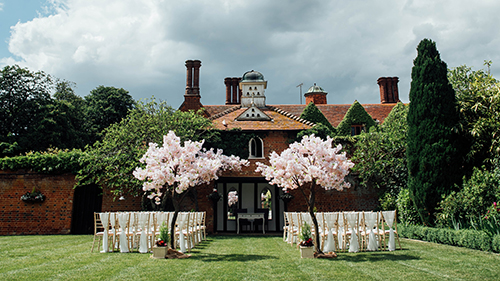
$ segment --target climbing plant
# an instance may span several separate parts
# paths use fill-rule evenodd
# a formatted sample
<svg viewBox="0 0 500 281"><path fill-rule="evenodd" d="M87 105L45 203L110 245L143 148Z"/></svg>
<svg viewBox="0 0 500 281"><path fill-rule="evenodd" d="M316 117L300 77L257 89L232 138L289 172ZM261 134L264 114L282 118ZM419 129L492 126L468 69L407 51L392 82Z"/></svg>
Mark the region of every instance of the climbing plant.
<svg viewBox="0 0 500 281"><path fill-rule="evenodd" d="M340 123L337 128L337 136L351 136L351 125L364 125L367 132L371 127L377 125L373 119L366 111L361 104L356 100L349 109L343 119Z"/></svg>

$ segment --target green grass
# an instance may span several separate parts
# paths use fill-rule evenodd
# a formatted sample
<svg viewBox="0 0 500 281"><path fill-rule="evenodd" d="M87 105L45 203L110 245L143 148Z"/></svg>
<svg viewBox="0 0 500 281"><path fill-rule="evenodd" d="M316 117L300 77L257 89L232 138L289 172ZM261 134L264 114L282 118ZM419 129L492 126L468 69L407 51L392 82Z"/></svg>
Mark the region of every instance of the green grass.
<svg viewBox="0 0 500 281"><path fill-rule="evenodd" d="M301 259L299 250L283 242L281 237L265 236L213 236L193 249L191 258L178 260L151 259L150 254L128 253L91 253L92 235L57 235L53 236L0 236L0 280L500 280L500 256L496 254L437 244L402 239L403 251L385 252L339 253L338 258L329 260L317 259Z"/></svg>

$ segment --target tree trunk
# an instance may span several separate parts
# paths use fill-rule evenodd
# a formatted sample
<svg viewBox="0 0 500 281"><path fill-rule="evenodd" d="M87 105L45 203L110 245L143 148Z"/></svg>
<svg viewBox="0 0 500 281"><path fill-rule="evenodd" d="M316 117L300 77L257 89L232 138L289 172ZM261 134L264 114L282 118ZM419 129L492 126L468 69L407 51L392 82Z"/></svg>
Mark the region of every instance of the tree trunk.
<svg viewBox="0 0 500 281"><path fill-rule="evenodd" d="M319 254L324 254L321 250L320 239L320 235L318 223L317 219L314 212L315 194L315 189L316 185L313 180L311 184L310 190L309 201L309 212L313 222L315 231L315 238L316 252Z"/></svg>
<svg viewBox="0 0 500 281"><path fill-rule="evenodd" d="M171 225L170 230L170 235L171 239L170 244L171 244L171 248L174 249L175 229L176 222L180 209L180 205L184 199L187 194L189 193L189 189L183 192L180 197L178 201L175 190L175 185L172 191L172 199L174 207L174 214Z"/></svg>
<svg viewBox="0 0 500 281"><path fill-rule="evenodd" d="M175 249L175 229L176 221L178 216L179 210L179 204L176 199L175 192L175 187L172 191L172 199L174 207L174 213L171 224L170 229L170 239L171 249Z"/></svg>

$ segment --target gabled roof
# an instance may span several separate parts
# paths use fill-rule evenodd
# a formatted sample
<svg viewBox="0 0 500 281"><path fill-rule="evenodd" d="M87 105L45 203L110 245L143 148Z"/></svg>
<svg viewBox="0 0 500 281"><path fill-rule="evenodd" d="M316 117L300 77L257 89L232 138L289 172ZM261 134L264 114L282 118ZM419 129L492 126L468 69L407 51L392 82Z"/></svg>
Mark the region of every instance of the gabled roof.
<svg viewBox="0 0 500 281"><path fill-rule="evenodd" d="M337 127L344 117L346 113L351 106L351 104L322 104L316 105L334 127ZM204 105L208 117L215 121L222 116L226 116L225 119L229 129L229 120L226 120L231 116L228 111L232 111L240 109L239 113L234 119L246 109L241 110L240 105ZM373 118L381 123L382 123L396 104L397 103L392 103L388 104L362 104L367 113ZM268 105L268 110L272 109L276 114L276 110L280 110L293 117L300 119L300 116L306 106L307 105ZM270 121L240 121L238 124L245 122L251 122L245 125L250 131L252 126L257 125L252 122L272 122ZM284 128L274 127L278 130L287 130L292 127L295 128L300 126L291 126L291 124L287 124ZM263 124L258 124L257 126L267 127ZM268 116L274 119L274 117L270 115L265 111ZM239 127L236 123L231 126ZM257 127L253 130L260 130ZM268 127L272 127L270 124ZM224 129L225 127L220 128Z"/></svg>
<svg viewBox="0 0 500 281"><path fill-rule="evenodd" d="M239 105L223 106L209 106L204 106L209 119L213 121L215 128L223 130L226 129L240 128L245 131L266 130L302 130L309 129L316 124L299 118L299 117L272 106L267 106L267 108L259 108L262 112L271 118L271 121L257 121L253 120L249 121L238 121L237 117L244 113L249 108L243 108Z"/></svg>

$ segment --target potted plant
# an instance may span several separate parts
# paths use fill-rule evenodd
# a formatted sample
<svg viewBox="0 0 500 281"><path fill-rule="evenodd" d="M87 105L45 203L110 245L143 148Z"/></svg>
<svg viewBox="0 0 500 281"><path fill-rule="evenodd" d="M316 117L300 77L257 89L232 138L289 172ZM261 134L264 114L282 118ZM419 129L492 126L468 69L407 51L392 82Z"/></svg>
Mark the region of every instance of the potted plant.
<svg viewBox="0 0 500 281"><path fill-rule="evenodd" d="M314 246L311 231L311 226L306 222L304 222L301 228L300 239L301 240L300 245L301 258L314 258Z"/></svg>
<svg viewBox="0 0 500 281"><path fill-rule="evenodd" d="M21 200L28 203L36 203L43 202L45 199L46 198L44 194L39 191L37 191L35 187L33 187L32 192L28 192L25 194L21 196Z"/></svg>
<svg viewBox="0 0 500 281"><path fill-rule="evenodd" d="M169 233L169 229L166 223L164 222L163 222L160 227L159 232L159 240L158 240L153 248L153 253L152 257L155 258L165 258L166 255L169 248L169 241L170 237Z"/></svg>

